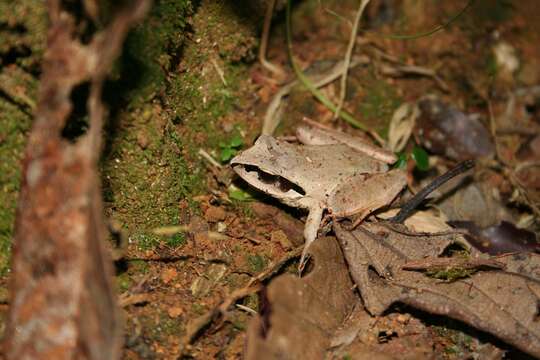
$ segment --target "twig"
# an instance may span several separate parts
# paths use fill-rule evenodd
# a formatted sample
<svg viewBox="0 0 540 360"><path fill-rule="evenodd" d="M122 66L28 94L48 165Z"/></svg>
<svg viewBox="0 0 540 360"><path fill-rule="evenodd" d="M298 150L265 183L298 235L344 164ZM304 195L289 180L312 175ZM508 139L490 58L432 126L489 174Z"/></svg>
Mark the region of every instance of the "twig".
<svg viewBox="0 0 540 360"><path fill-rule="evenodd" d="M411 214L430 193L454 177L474 167L474 160L467 160L460 163L452 169L436 178L429 184L420 191L402 206L398 214L388 220L392 222L397 223L402 223L405 219L411 215Z"/></svg>
<svg viewBox="0 0 540 360"><path fill-rule="evenodd" d="M248 307L240 304L236 304L235 306L239 309L249 313L253 315L256 315L257 313L255 310Z"/></svg>
<svg viewBox="0 0 540 360"><path fill-rule="evenodd" d="M178 225L176 226L167 226L155 228L152 231L154 234L162 236L170 236L174 235L178 233L188 232L190 233L194 231L187 225ZM206 231L206 233L210 239L223 241L231 239L230 237L215 231Z"/></svg>
<svg viewBox="0 0 540 360"><path fill-rule="evenodd" d="M474 0L469 0L469 2L456 14L452 17L446 22L430 30L420 33L409 35L405 34L401 35L383 35L379 34L379 36L397 40L412 40L431 35L446 28L455 21L472 6Z"/></svg>
<svg viewBox="0 0 540 360"><path fill-rule="evenodd" d="M383 226L393 231L404 235L411 236L416 236L421 237L426 236L433 237L437 236L460 235L468 235L469 231L465 229L460 229L456 228L449 230L445 231L433 232L417 232L411 231L403 227L405 226L394 222L389 222L385 221L379 223L383 225Z"/></svg>
<svg viewBox="0 0 540 360"><path fill-rule="evenodd" d="M339 115L343 106L346 95L346 89L348 70L352 55L358 30L359 23L365 8L368 4L370 0L361 0L361 2L354 21L353 26L346 53L344 60L343 72L341 76L341 85L340 96L338 104L334 115L335 120Z"/></svg>
<svg viewBox="0 0 540 360"><path fill-rule="evenodd" d="M118 302L120 307L127 307L127 306L139 304L149 302L150 298L150 293L140 293L138 294L123 294L119 297Z"/></svg>
<svg viewBox="0 0 540 360"><path fill-rule="evenodd" d="M346 23L352 28L353 26L352 22L343 16L339 14L331 9L326 7L323 5L321 0L318 1L319 5L323 10L324 11L340 20L340 21L344 21Z"/></svg>
<svg viewBox="0 0 540 360"><path fill-rule="evenodd" d="M222 165L217 162L211 155L207 153L204 149L200 148L198 152L198 154L204 158L206 160L213 166L218 168L222 168Z"/></svg>
<svg viewBox="0 0 540 360"><path fill-rule="evenodd" d="M333 112L336 112L336 106L318 90L314 86L303 73L294 60L292 48L291 19L291 0L288 0L286 10L286 23L287 45L290 61L295 74L303 85L324 105ZM352 115L345 111L340 111L339 116L348 123L357 128L368 131L367 126L361 123L352 116Z"/></svg>
<svg viewBox="0 0 540 360"><path fill-rule="evenodd" d="M211 61L222 82L226 87L227 85L227 83L224 74L223 70L220 68L217 62L214 58L211 58Z"/></svg>
<svg viewBox="0 0 540 360"><path fill-rule="evenodd" d="M265 113L263 123L262 134L267 135L272 135L279 123L279 112L283 99L290 94L291 90L299 83L299 80L295 80L283 86L274 96L270 102ZM342 74L343 70L344 62L340 61L335 65L325 74L313 76L310 80L315 88L320 88L336 80ZM369 59L365 57L355 57L349 65L349 69L360 65L369 63Z"/></svg>
<svg viewBox="0 0 540 360"><path fill-rule="evenodd" d="M449 92L449 87L443 79L437 75L435 71L431 69L419 66L413 65L400 65L394 66L386 65L382 65L381 70L382 74L392 76L397 76L409 74L420 76L424 76L432 78L440 88L442 90L445 92Z"/></svg>
<svg viewBox="0 0 540 360"><path fill-rule="evenodd" d="M278 66L268 61L266 57L267 48L271 23L273 12L275 5L276 0L268 0L263 26L263 31L261 37L261 41L259 51L259 60L262 66L274 74L280 79L283 79L287 76L284 70Z"/></svg>
<svg viewBox="0 0 540 360"><path fill-rule="evenodd" d="M189 346L203 330L220 316L226 313L231 305L237 301L260 290L261 283L272 276L280 270L288 261L301 255L304 246L299 246L286 254L280 259L274 263L255 277L251 278L247 284L243 288L235 290L225 297L221 303L197 319L188 327L186 335L183 338L180 344L180 354L179 358L189 350Z"/></svg>

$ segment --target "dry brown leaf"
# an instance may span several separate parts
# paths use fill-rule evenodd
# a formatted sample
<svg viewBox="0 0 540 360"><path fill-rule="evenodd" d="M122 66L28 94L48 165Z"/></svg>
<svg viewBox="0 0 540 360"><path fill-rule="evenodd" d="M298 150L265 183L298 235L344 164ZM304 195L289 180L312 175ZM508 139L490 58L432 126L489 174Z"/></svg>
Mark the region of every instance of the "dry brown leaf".
<svg viewBox="0 0 540 360"><path fill-rule="evenodd" d="M516 254L494 258L506 267L506 271L480 271L465 279L449 283L432 278L418 272L402 270L403 265L410 261L439 256L444 249L456 240L457 235L433 237L411 236L396 233L378 224L366 224L351 233L338 224L334 224L334 229L344 251L352 276L360 291L367 310L373 314L381 314L393 303L400 302L433 313L448 316L465 322L476 328L488 332L534 356L540 356L540 322L537 321L539 300L538 296L540 273L540 256L533 254Z"/></svg>
<svg viewBox="0 0 540 360"><path fill-rule="evenodd" d="M335 238L326 237L318 240L311 246L310 251L314 261L314 270L303 278L287 274L275 279L267 289L267 294L270 310L268 320L258 315L249 326L248 334L246 359L321 359L330 345L332 335L351 312L354 306L360 303L354 291L354 287L338 244Z"/></svg>
<svg viewBox="0 0 540 360"><path fill-rule="evenodd" d="M415 126L416 120L419 115L419 111L418 106L407 103L403 103L394 113L390 122L388 138L388 146L390 150L395 153L402 151L407 143Z"/></svg>

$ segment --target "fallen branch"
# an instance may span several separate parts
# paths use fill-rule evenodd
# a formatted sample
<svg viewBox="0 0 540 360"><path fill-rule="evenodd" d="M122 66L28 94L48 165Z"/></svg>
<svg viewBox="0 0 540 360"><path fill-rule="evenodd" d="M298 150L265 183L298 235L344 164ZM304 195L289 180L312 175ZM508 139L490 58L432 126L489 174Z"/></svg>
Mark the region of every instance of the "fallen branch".
<svg viewBox="0 0 540 360"><path fill-rule="evenodd" d="M145 14L150 4L149 0L137 0L117 12L105 29L95 34L85 45L78 37L79 25L60 0L49 0L48 4L49 14L48 47L44 57L40 89L33 127L29 135L23 166L22 182L14 238L9 312L7 324L4 353L7 359L74 359L118 359L122 346L122 327L115 299L112 281L112 266L104 244L106 235L97 165L100 153L102 125L106 110L101 102L102 86L108 72L119 53L129 28ZM70 97L75 87L89 83L89 97L86 105L89 112L89 130L77 138L66 139L62 133L74 112Z"/></svg>

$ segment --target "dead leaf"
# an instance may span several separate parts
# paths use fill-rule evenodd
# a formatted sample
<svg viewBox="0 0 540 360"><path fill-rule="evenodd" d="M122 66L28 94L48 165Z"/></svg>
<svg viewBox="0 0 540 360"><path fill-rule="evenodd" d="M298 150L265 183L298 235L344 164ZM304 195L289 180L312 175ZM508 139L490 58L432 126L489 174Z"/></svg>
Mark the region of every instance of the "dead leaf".
<svg viewBox="0 0 540 360"><path fill-rule="evenodd" d="M433 98L428 98L420 101L419 106L422 114L418 120L417 134L424 146L432 152L438 154L446 156L452 159L460 161L473 158L486 157L492 157L495 152L495 147L491 135L484 125L476 118L459 110L453 106Z"/></svg>
<svg viewBox="0 0 540 360"><path fill-rule="evenodd" d="M390 122L388 138L388 146L392 152L397 153L403 150L409 139L415 126L415 122L419 115L419 110L417 106L407 103L403 103L394 113Z"/></svg>
<svg viewBox="0 0 540 360"><path fill-rule="evenodd" d="M267 296L270 312L267 319L260 316L255 317L250 325L248 332L246 359L319 359L323 357L331 341L331 336L351 312L354 306L359 304L359 300L353 290L353 284L349 276L346 264L338 244L335 238L327 237L314 242L310 249L314 264L312 272L302 278L287 274L275 279L267 289Z"/></svg>
<svg viewBox="0 0 540 360"><path fill-rule="evenodd" d="M472 221L482 227L486 227L496 224L502 220L512 221L512 216L502 203L496 189L490 184L486 182L473 182L452 191L444 192L437 203L437 208L447 216L448 220L453 221Z"/></svg>
<svg viewBox="0 0 540 360"><path fill-rule="evenodd" d="M471 244L481 251L493 255L499 255L504 253L519 252L540 252L540 244L538 243L536 234L530 231L516 227L512 222L502 221L498 224L484 228L480 227L471 221L454 221L449 223L458 228L467 229L469 233L466 237Z"/></svg>
<svg viewBox="0 0 540 360"><path fill-rule="evenodd" d="M405 270L431 270L451 268L455 268L457 267L468 270L473 269L487 268L498 269L504 269L505 265L493 259L471 258L448 257L446 258L427 258L420 260L412 261L405 263L401 268Z"/></svg>
<svg viewBox="0 0 540 360"><path fill-rule="evenodd" d="M444 315L463 321L476 328L488 332L534 356L540 356L540 324L537 320L538 314L538 282L540 278L540 256L533 254L518 254L498 257L494 259L505 265L506 271L480 271L463 280L450 283L431 278L421 273L402 270L403 265L413 260L439 256L446 246L454 242L456 235L435 237L410 236L390 231L379 224L366 224L351 233L338 224L334 224L334 230L340 242L350 268L351 274L360 291L367 310L374 315L381 314L393 303L400 302L436 314Z"/></svg>

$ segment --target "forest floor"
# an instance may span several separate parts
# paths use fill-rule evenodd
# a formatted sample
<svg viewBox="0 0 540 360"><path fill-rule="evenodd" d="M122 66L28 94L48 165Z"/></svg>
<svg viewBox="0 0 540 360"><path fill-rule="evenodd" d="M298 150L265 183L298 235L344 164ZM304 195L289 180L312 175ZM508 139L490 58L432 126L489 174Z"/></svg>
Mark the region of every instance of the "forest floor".
<svg viewBox="0 0 540 360"><path fill-rule="evenodd" d="M268 59L285 71L281 79L257 62L265 9L263 2L165 0L157 2L145 22L132 31L104 92L110 111L101 166L105 213L113 233L125 243L116 266L117 289L125 320L125 359L177 358L181 354L199 359L241 357L246 351L246 340L257 329L256 314L264 309L265 291L258 285L267 286L285 272L297 276L298 254L306 214L261 194L236 177L228 164L234 154L251 146L260 133L269 103L282 86L296 78L289 64L284 5L278 0L268 43ZM396 40L389 35L422 33L445 23L464 8L468 2L392 1L372 0L363 16L353 55L362 63L349 71L344 108L383 139L405 137L405 143L399 150L412 187L417 188L465 158L485 156L498 164L479 161L472 187L438 206L451 221L470 221L484 229L506 220L537 235L539 228L540 174L537 161L540 157L540 23L536 0L518 2L478 0L443 30L416 39ZM35 105L47 25L45 4L36 0L25 0L14 3L0 1L0 107L0 299L7 299L10 250L20 178L20 164ZM506 343L461 322L398 304L380 315L358 321L366 326L360 347L342 348L326 355L347 360L369 354L385 359L409 351L410 358L501 358L506 351L509 356L527 356ZM291 16L294 60L311 76L324 74L339 61L344 59L359 1L296 1ZM304 116L344 132L360 135L360 131L338 118L300 84L293 87L283 104L275 136L290 136ZM434 130L426 111L397 135L389 127L402 105L416 106L422 101L449 107L463 116L476 119L471 128ZM322 94L337 104L340 94L339 79L321 88ZM9 307L5 300L0 306L1 330ZM465 140L478 128L483 129L472 145ZM225 313L218 312L224 301L231 301ZM81 123L66 131L78 132Z"/></svg>

